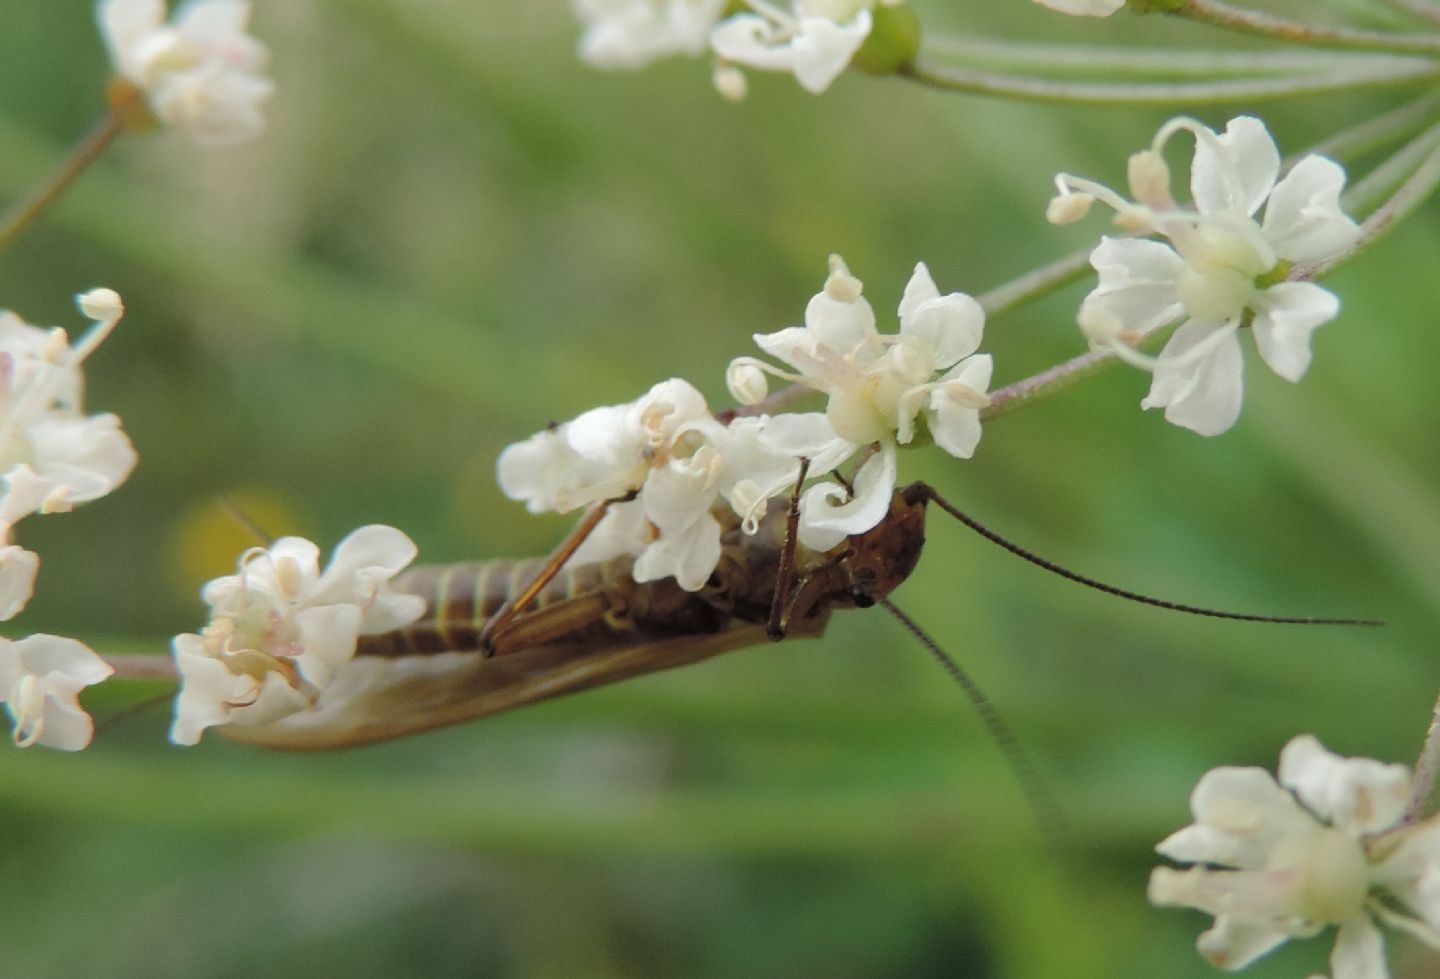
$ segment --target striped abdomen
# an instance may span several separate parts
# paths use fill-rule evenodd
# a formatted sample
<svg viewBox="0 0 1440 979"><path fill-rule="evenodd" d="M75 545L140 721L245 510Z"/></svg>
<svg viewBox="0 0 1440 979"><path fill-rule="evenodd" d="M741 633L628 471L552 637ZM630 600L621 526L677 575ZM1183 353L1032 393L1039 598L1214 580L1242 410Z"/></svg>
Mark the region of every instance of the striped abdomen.
<svg viewBox="0 0 1440 979"><path fill-rule="evenodd" d="M628 642L658 634L713 631L722 616L710 605L679 589L673 580L637 584L631 576L632 558L617 558L609 561L563 568L496 642L498 653L545 643L593 644L624 637ZM429 603L426 613L411 626L382 635L361 637L356 654L391 657L454 651L479 651L479 635L485 621L513 595L525 588L546 565L544 557L417 567L394 580L396 590L422 596Z"/></svg>

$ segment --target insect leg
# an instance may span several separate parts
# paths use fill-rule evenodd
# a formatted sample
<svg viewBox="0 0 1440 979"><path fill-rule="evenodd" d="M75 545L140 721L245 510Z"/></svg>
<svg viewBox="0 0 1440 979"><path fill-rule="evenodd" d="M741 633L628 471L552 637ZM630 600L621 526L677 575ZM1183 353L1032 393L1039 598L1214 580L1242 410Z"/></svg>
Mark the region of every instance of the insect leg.
<svg viewBox="0 0 1440 979"><path fill-rule="evenodd" d="M797 481L791 497L787 519L785 536L780 554L774 593L766 629L766 635L774 641L784 638L793 609L792 590L795 568L795 555L798 542L799 506L804 482L807 476L810 463L809 458L801 457Z"/></svg>
<svg viewBox="0 0 1440 979"><path fill-rule="evenodd" d="M514 616L504 631L496 634L488 651L495 656L502 656L524 651L573 634L604 619L617 605L617 598L608 591L593 591L564 600L535 611Z"/></svg>
<svg viewBox="0 0 1440 979"><path fill-rule="evenodd" d="M479 634L478 644L482 651L495 651L497 637L535 598L563 567L594 530L613 504L633 499L636 494L632 492L626 496L604 501L592 507L585 516L555 550L531 582L509 598L486 621Z"/></svg>

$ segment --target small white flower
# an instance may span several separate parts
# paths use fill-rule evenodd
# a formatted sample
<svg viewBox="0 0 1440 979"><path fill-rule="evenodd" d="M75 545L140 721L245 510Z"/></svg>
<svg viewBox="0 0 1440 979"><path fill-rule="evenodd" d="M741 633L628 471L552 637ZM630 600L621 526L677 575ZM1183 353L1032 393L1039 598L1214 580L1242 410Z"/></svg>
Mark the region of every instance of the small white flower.
<svg viewBox="0 0 1440 979"><path fill-rule="evenodd" d="M19 641L0 638L0 692L13 723L13 739L17 746L26 747L36 744L68 751L77 751L87 746L93 734L93 720L79 705L78 696L83 687L104 681L114 670L88 648L73 639L41 634L36 634Z"/></svg>
<svg viewBox="0 0 1440 979"><path fill-rule="evenodd" d="M1339 313L1337 297L1314 283L1285 281L1292 266L1333 256L1353 244L1360 229L1338 206L1346 175L1340 165L1317 155L1306 156L1279 181L1280 157L1272 138L1258 118L1236 117L1220 135L1190 119L1178 118L1161 127L1150 149L1132 156L1128 170L1134 202L1099 184L1063 174L1056 177L1060 195L1052 201L1047 215L1057 224L1079 219L1097 198L1117 210L1116 223L1130 232L1165 236L1169 244L1135 238L1103 238L1090 258L1100 280L1082 304L1078 322L1094 347L1112 350L1127 361L1154 372L1153 386L1141 406L1164 408L1167 420L1207 436L1227 431L1238 418L1242 399L1243 365L1237 332L1251 326L1261 359L1282 378L1297 382L1311 363L1310 334ZM1180 207L1171 196L1163 149L1172 135L1189 131L1197 140L1190 176L1194 209ZM1137 353L1130 344L1166 323L1187 316L1156 359ZM1265 205L1263 222L1253 216Z"/></svg>
<svg viewBox="0 0 1440 979"><path fill-rule="evenodd" d="M1078 16L1108 17L1125 6L1126 0L1033 0L1041 5L1062 13Z"/></svg>
<svg viewBox="0 0 1440 979"><path fill-rule="evenodd" d="M722 64L737 64L761 70L792 73L807 92L821 94L849 64L872 30L871 0L794 0L789 11L770 0L746 0L753 13L738 13L715 26L709 43ZM744 91L729 80L722 90L731 97Z"/></svg>
<svg viewBox="0 0 1440 979"><path fill-rule="evenodd" d="M266 549L254 549L241 558L238 574L211 580L201 594L212 610L211 622L201 634L183 634L174 639L175 658L182 682L170 737L176 744L196 744L205 728L225 723L262 724L312 706L340 666L354 657L357 636L387 632L411 623L425 611L424 599L394 592L388 582L415 557L415 546L403 532L374 524L355 531L338 544L328 568L318 572L318 547L303 538L284 537Z"/></svg>
<svg viewBox="0 0 1440 979"><path fill-rule="evenodd" d="M136 465L136 455L113 414L83 417L81 364L115 326L122 314L119 297L110 290L95 290L78 298L83 308L100 318L91 331L72 348L63 329L44 330L27 324L11 312L0 312L0 475L0 541L6 540L11 526L26 514L62 512L103 496L122 483Z"/></svg>
<svg viewBox="0 0 1440 979"><path fill-rule="evenodd" d="M262 74L268 55L265 47L246 32L251 10L249 0L190 0L179 7L167 23L165 0L101 0L98 13L101 30L117 74L143 91L152 114L163 123L183 129L200 143L235 144L255 137L264 126L260 105L273 93L273 83Z"/></svg>
<svg viewBox="0 0 1440 979"><path fill-rule="evenodd" d="M665 466L677 452L685 456L699 442L714 439L721 427L711 414L702 395L685 380L673 379L660 383L635 402L592 409L570 421L547 429L502 451L497 463L497 476L503 492L510 498L525 501L530 512L567 512L593 503L619 498L640 489L652 470Z"/></svg>
<svg viewBox="0 0 1440 979"><path fill-rule="evenodd" d="M795 368L793 374L751 357L733 361L726 377L736 398L753 402L764 394L761 373L808 385L828 395L826 417L839 442L838 451L816 451L830 464L813 466L816 472L825 472L867 445L877 445L882 458L869 470L875 477L855 481L855 499L840 507L827 502L849 496L837 483L807 491L802 509L801 541L815 550L829 550L845 536L867 531L887 513L896 471L895 448L913 441L920 417L936 443L959 459L972 456L981 435L979 412L988 404L987 390L993 367L990 355L976 354L983 332L984 312L974 299L962 293L940 294L924 263L917 263L899 306L900 333L882 336L876 328L874 311L864 297L861 285L838 256L832 256L830 274L823 289L806 306L805 325L753 337L763 351Z"/></svg>
<svg viewBox="0 0 1440 979"><path fill-rule="evenodd" d="M642 67L658 59L676 54L698 55L706 49L711 31L724 11L726 0L574 0L573 9L585 28L578 45L580 59L594 67L608 69L632 69Z"/></svg>
<svg viewBox="0 0 1440 979"><path fill-rule="evenodd" d="M1278 781L1260 768L1218 768L1204 775L1190 800L1196 822L1167 838L1156 848L1164 857L1195 865L1184 871L1161 867L1152 872L1148 896L1156 905L1194 907L1216 916L1213 926L1198 939L1199 953L1219 967L1238 970L1292 937L1312 937L1332 925L1338 929L1332 960L1333 979L1381 979L1388 976L1377 922L1394 926L1440 948L1440 825L1434 821L1396 829L1410 796L1410 777L1404 766L1335 756L1310 735L1292 739L1281 754ZM1412 909L1419 917L1404 915L1396 906Z"/></svg>

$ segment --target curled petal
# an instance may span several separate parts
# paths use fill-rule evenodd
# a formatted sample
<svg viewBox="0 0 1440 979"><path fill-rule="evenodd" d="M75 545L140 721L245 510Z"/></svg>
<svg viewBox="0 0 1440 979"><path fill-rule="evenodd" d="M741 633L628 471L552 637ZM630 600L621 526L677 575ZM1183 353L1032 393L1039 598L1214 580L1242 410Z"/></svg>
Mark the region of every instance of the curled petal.
<svg viewBox="0 0 1440 979"><path fill-rule="evenodd" d="M93 722L77 701L84 687L101 682L113 674L113 669L86 646L72 639L37 633L18 642L0 638L0 693L15 724L15 741L22 746L36 744L67 751L78 751L89 745L93 732Z"/></svg>
<svg viewBox="0 0 1440 979"><path fill-rule="evenodd" d="M223 661L212 656L206 651L202 637L191 633L174 637L173 652L182 685L175 701L175 716L170 733L170 740L177 745L195 745L207 728L228 723L265 724L306 709L311 705L309 699L286 683L277 672L266 673L262 679L232 672Z"/></svg>
<svg viewBox="0 0 1440 979"><path fill-rule="evenodd" d="M854 477L854 495L837 505L831 502L846 497L846 490L836 483L824 482L811 487L802 497L799 542L811 550L824 551L836 546L846 537L868 531L879 523L888 513L896 480L897 452L892 444L882 444L879 451L861 467Z"/></svg>

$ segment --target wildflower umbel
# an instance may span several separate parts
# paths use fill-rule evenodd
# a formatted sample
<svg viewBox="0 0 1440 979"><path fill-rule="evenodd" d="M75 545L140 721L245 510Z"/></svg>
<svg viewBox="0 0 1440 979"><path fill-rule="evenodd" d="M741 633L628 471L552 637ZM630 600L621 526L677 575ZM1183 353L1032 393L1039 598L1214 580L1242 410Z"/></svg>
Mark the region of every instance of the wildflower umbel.
<svg viewBox="0 0 1440 979"><path fill-rule="evenodd" d="M101 31L117 75L142 93L154 120L187 131L198 143L234 144L256 137L265 123L259 107L273 93L273 83L262 74L269 56L265 47L247 33L250 10L249 0L189 0L181 5L167 23L165 0L101 0L98 10Z"/></svg>
<svg viewBox="0 0 1440 979"><path fill-rule="evenodd" d="M1219 135L1193 119L1177 118L1160 129L1150 148L1131 157L1129 165L1130 200L1095 182L1062 174L1055 179L1060 192L1047 213L1054 224L1079 220L1097 199L1116 209L1116 224L1135 235L1161 235L1168 244L1141 238L1103 238L1090 258L1100 281L1081 306L1078 323L1094 347L1107 349L1155 375L1143 408L1164 408L1166 420L1204 435L1218 435L1231 427L1239 416L1243 391L1243 364L1238 332L1250 326L1262 361L1285 380L1298 381L1310 365L1312 332L1339 313L1339 299L1317 284L1287 279L1295 265L1335 256L1355 242L1359 226L1339 209L1346 174L1337 163L1317 155L1305 156L1277 183L1281 166L1278 149L1260 120L1238 116ZM1161 154L1171 136L1190 132L1197 142L1190 172L1193 208L1182 207L1170 194L1170 174ZM1183 319L1157 358L1135 351L1133 343L1175 319ZM1263 222L1253 217L1264 206Z"/></svg>
<svg viewBox="0 0 1440 979"><path fill-rule="evenodd" d="M1195 865L1183 871L1165 867L1153 870L1148 895L1156 905L1194 907L1215 916L1214 925L1197 940L1200 953L1215 965L1231 970L1242 968L1289 939L1311 937L1334 925L1338 932L1331 958L1332 979L1384 979L1388 976L1379 924L1389 925L1440 949L1440 819L1403 827L1400 821L1412 791L1407 768L1362 758L1343 758L1327 751L1312 735L1294 738L1281 753L1278 781L1263 769L1224 767L1205 774L1190 797L1195 822L1158 844L1157 852L1177 862Z"/></svg>
<svg viewBox="0 0 1440 979"><path fill-rule="evenodd" d="M885 336L877 331L874 311L862 293L862 285L838 256L832 256L825 286L807 305L804 325L753 337L762 350L794 369L793 374L756 358L737 358L726 375L735 398L751 405L766 396L766 374L814 388L827 396L826 417L836 435L837 447L825 454L845 459L872 445L877 453L862 468L852 492L830 482L810 488L802 503L801 541L818 551L832 548L844 537L871 529L886 513L895 482L897 446L910 444L922 432L956 458L971 458L982 434L979 413L988 403L987 389L994 369L990 355L976 353L983 334L984 312L973 298L960 292L941 295L924 263L917 263L898 308L899 333Z"/></svg>
<svg viewBox="0 0 1440 979"><path fill-rule="evenodd" d="M354 657L357 637L401 628L424 614L424 599L394 592L389 581L415 558L415 545L395 528L373 525L354 531L337 546L329 566L321 573L318 568L319 549L308 540L289 536L264 549L256 548L241 557L237 574L211 580L201 594L212 610L211 622L202 633L175 636L174 653L181 682L170 739L179 745L195 745L206 728L227 723L264 724L314 706L340 666Z"/></svg>

